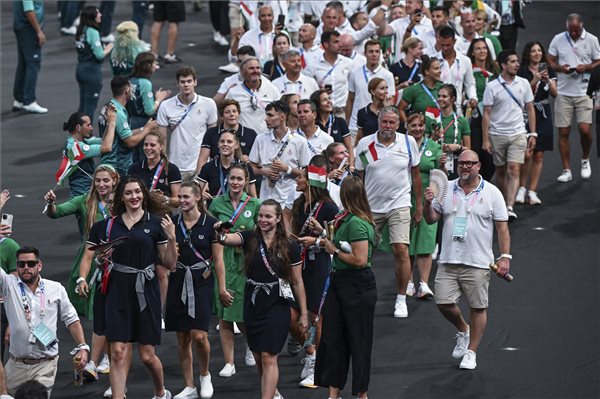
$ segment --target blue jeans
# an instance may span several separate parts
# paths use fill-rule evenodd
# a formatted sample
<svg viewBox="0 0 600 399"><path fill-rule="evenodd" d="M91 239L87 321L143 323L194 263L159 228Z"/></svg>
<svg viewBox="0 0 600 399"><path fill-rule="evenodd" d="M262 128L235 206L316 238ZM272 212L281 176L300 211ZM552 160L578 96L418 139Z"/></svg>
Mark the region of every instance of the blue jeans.
<svg viewBox="0 0 600 399"><path fill-rule="evenodd" d="M102 37L106 36L110 34L112 29L112 19L115 7L115 1L109 1L103 0L101 2L99 10L102 15L101 23L100 28L100 33Z"/></svg>
<svg viewBox="0 0 600 399"><path fill-rule="evenodd" d="M73 25L75 20L79 15L81 10L85 3L84 1L61 1L61 27L69 28Z"/></svg>
<svg viewBox="0 0 600 399"><path fill-rule="evenodd" d="M78 111L88 115L93 122L95 112L99 100L102 87L102 64L95 62L87 62L78 62L76 69L76 79L79 85L80 98Z"/></svg>
<svg viewBox="0 0 600 399"><path fill-rule="evenodd" d="M16 100L26 105L30 104L36 100L36 96L35 92L36 88L38 75L41 68L41 49L36 31L31 27L25 27L15 31L17 43L18 59L13 89L13 95Z"/></svg>
<svg viewBox="0 0 600 399"><path fill-rule="evenodd" d="M148 6L148 1L132 1L132 21L136 23L138 27L139 34L139 38L142 39L142 32L144 24Z"/></svg>

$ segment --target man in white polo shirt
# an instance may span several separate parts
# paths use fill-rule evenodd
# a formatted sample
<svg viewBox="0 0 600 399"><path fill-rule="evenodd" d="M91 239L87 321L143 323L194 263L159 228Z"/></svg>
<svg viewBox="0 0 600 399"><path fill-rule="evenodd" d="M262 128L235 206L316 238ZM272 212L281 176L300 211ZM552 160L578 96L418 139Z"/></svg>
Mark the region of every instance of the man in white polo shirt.
<svg viewBox="0 0 600 399"><path fill-rule="evenodd" d="M236 62L237 48L240 47L249 45L255 49L257 58L260 60L262 67L268 61L273 59L272 48L273 44L273 40L276 34L274 27L273 20L274 19L272 6L268 5L263 5L258 10L259 28L251 29L244 33L240 39L238 46L233 45L229 53L229 62Z"/></svg>
<svg viewBox="0 0 600 399"><path fill-rule="evenodd" d="M319 90L319 87L314 79L302 73L302 69L301 56L299 51L294 49L286 52L280 56L280 60L285 69L285 74L277 78L272 81L273 85L279 90L281 94L298 94L303 99L308 99L313 92Z"/></svg>
<svg viewBox="0 0 600 399"><path fill-rule="evenodd" d="M379 42L375 40L368 40L365 44L364 49L364 53L367 59L367 64L354 68L350 74L348 82L348 97L345 111L350 131L355 138L358 129L357 122L357 111L369 105L372 101L372 96L368 89L368 82L375 77L383 78L386 82L388 87L388 95L392 98L395 93L395 83L393 74L381 65L381 46Z"/></svg>
<svg viewBox="0 0 600 399"><path fill-rule="evenodd" d="M526 79L516 76L519 69L519 63L518 58L514 50L505 50L498 55L498 61L502 69L501 75L487 84L484 93L483 102L484 110L482 122L483 141L482 146L483 150L493 155L493 161L496 168L497 184L504 196L506 202L509 221L518 219L513 207L519 183L520 168L524 161L525 152L527 148L535 148L537 134L536 129L535 109L533 103L534 97L529 83ZM523 113L526 109L531 134L527 134Z"/></svg>
<svg viewBox="0 0 600 399"><path fill-rule="evenodd" d="M366 191L378 234L382 231L387 222L389 229L389 238L395 260L395 270L398 293L394 308L394 318L408 318L408 310L406 304L406 293L408 282L411 276L411 270L408 250L411 218L411 185L416 198L421 198L422 188L419 168L420 156L416 141L412 137L396 132L399 127L400 116L396 107L386 106L380 110L378 118L379 128L378 133L362 138L356 148L355 168L364 179ZM420 222L422 215L421 202L417 201L414 219L416 223Z"/></svg>
<svg viewBox="0 0 600 399"><path fill-rule="evenodd" d="M295 188L295 178L302 173L301 168L307 166L311 158L310 152L305 138L289 129L286 124L290 108L283 101L275 101L266 105L266 124L271 132L260 132L255 141L249 156L254 173L264 177L260 190L260 196L262 200L273 199L282 204L287 200L289 192Z"/></svg>
<svg viewBox="0 0 600 399"><path fill-rule="evenodd" d="M235 99L240 105L241 110L239 122L244 126L253 129L259 134L267 131L267 126L265 122L265 109L266 105L280 98L281 96L277 88L266 77L262 76L260 61L255 57L247 57L240 65L240 73L244 81L231 88L227 94L225 99Z"/></svg>
<svg viewBox="0 0 600 399"><path fill-rule="evenodd" d="M311 157L315 155L322 154L329 144L334 141L332 137L322 130L316 124L317 111L316 106L314 103L307 99L303 99L298 102L297 109L299 124L298 133L305 137L311 154Z"/></svg>
<svg viewBox="0 0 600 399"><path fill-rule="evenodd" d="M582 153L581 168L581 179L589 179L591 175L591 167L589 161L589 156L592 143L592 134L591 130L593 101L586 95L586 91L592 69L600 63L600 47L598 38L583 29L583 22L581 16L577 14L570 14L567 18L567 31L557 34L550 43L547 58L549 65L557 72L558 84L558 94L556 98L554 107L555 121L559 134L559 150L564 170L556 180L560 182L567 182L572 180L570 160L570 153L569 136L573 114L575 113L581 138Z"/></svg>
<svg viewBox="0 0 600 399"><path fill-rule="evenodd" d="M479 175L480 165L477 153L471 150L461 152L457 163L460 177L450 182L445 200L441 203L435 199L431 188L425 189L425 203L423 215L428 223L434 223L443 218L442 243L435 280L435 301L442 315L457 328L456 345L451 356L461 358L460 369L476 369L476 353L487 323L488 294L490 274L489 265L495 262L492 248L494 228L496 228L501 256L495 261L498 267L497 274L502 277L509 272L511 256L510 251L510 237L504 200L498 189ZM470 310L470 321L466 322L457 303L462 294L466 297Z"/></svg>
<svg viewBox="0 0 600 399"><path fill-rule="evenodd" d="M315 26L309 23L301 25L299 32L299 42L301 45L299 49L301 55L301 59L302 67L304 68L314 62L313 60L319 57L323 52L319 44L315 43L316 35L316 30Z"/></svg>
<svg viewBox="0 0 600 399"><path fill-rule="evenodd" d="M157 121L160 133L166 138L169 132L171 136L169 147L169 161L178 166L181 172L182 179L190 179L197 174L196 169L202 141L207 129L216 125L218 118L217 108L213 99L201 96L195 93L197 82L196 72L193 67L185 66L178 69L176 73L177 82L180 92L175 96L162 102L158 110Z"/></svg>
<svg viewBox="0 0 600 399"><path fill-rule="evenodd" d="M212 97L218 108L222 104L226 96L230 89L243 82L243 78L239 72L239 65L247 58L256 56L254 49L250 46L243 46L238 49L237 56L237 62L238 72L227 77L223 81L219 87L216 94Z"/></svg>

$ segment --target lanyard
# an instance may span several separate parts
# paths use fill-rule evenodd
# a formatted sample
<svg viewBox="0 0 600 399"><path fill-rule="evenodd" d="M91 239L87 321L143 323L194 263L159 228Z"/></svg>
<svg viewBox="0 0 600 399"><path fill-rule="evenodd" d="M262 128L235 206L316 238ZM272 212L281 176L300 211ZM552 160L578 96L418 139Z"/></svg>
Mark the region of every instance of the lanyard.
<svg viewBox="0 0 600 399"><path fill-rule="evenodd" d="M457 58L455 58L456 68L456 77L454 82L452 82L456 85L460 82L461 78L460 67L460 60L457 56ZM449 63L444 59L445 64L449 65L448 66L447 74L450 81L451 82L451 67ZM446 78L442 80L446 81Z"/></svg>
<svg viewBox="0 0 600 399"><path fill-rule="evenodd" d="M420 84L423 89L428 95L432 100L437 108L440 109L437 99L434 97L432 93L429 89L424 83L425 82L421 82Z"/></svg>
<svg viewBox="0 0 600 399"><path fill-rule="evenodd" d="M328 135L331 136L332 129L333 123L334 118L333 113L331 113L328 119L327 130Z"/></svg>
<svg viewBox="0 0 600 399"><path fill-rule="evenodd" d="M523 105L521 103L516 97L505 81L500 80L500 76L499 79L498 77L499 81L502 86L507 92L510 96L516 103L519 107L521 109L523 109Z"/></svg>
<svg viewBox="0 0 600 399"><path fill-rule="evenodd" d="M311 209L308 216L307 217L299 234L299 236L302 236L305 232L306 228L307 228L311 218L314 216L314 218L316 218L323 204L324 203L318 202L316 202L314 206Z"/></svg>
<svg viewBox="0 0 600 399"><path fill-rule="evenodd" d="M334 64L329 70L324 77L320 80L319 85L319 86L323 86L323 85L325 81L332 73L336 67L341 61L341 58L338 58ZM333 85L333 80L332 83Z"/></svg>
<svg viewBox="0 0 600 399"><path fill-rule="evenodd" d="M245 81L243 84L242 82L242 87L250 96L255 98L256 102L256 105L261 107L263 110L265 107L265 105L262 100L260 100L252 90L246 86Z"/></svg>
<svg viewBox="0 0 600 399"><path fill-rule="evenodd" d="M242 203L240 202L237 207L230 219L229 222L234 226L242 211L245 207L249 201L251 197L248 195L246 200Z"/></svg>
<svg viewBox="0 0 600 399"><path fill-rule="evenodd" d="M574 44L569 36L567 32L565 32L565 37L572 50L574 54L578 57L578 53L577 49L574 45Z"/></svg>
<svg viewBox="0 0 600 399"><path fill-rule="evenodd" d="M283 142L277 154L274 159L279 159L283 154L285 150L289 143L292 136L292 132L291 131L287 134L289 134L288 138Z"/></svg>
<svg viewBox="0 0 600 399"><path fill-rule="evenodd" d="M427 146L429 139L428 137L425 137L424 141L423 141L419 150L420 157L422 155L424 151Z"/></svg>
<svg viewBox="0 0 600 399"><path fill-rule="evenodd" d="M98 207L103 216L103 219L106 219L107 217L106 209L104 205L103 206L101 201L98 201Z"/></svg>
<svg viewBox="0 0 600 399"><path fill-rule="evenodd" d="M21 300L26 319L31 330L33 330L32 317L32 310L33 304L29 299L26 293L25 289L25 285L23 282L19 282L19 285L21 293ZM42 322L44 318L45 314L45 286L44 282L40 277L38 288L39 286L40 298L40 321ZM33 294L35 297L35 292Z"/></svg>
<svg viewBox="0 0 600 399"><path fill-rule="evenodd" d="M190 105L188 105L184 113L178 122L176 122L174 126L171 128L171 132L175 131L181 124L185 119L193 107L196 105L197 101L193 101Z"/></svg>
<svg viewBox="0 0 600 399"><path fill-rule="evenodd" d="M457 144L457 138L459 129L458 128L458 122L457 117L455 112L452 113L452 114L454 121L453 123L448 123L448 125L443 129L441 133L441 137L442 143L445 141L444 136L445 138L445 134L451 125L454 125L454 135L453 144Z"/></svg>
<svg viewBox="0 0 600 399"><path fill-rule="evenodd" d="M152 190L156 189L156 186L158 182L158 180L163 170L165 165L163 160L161 158L161 161L159 163L152 179L150 190Z"/></svg>
<svg viewBox="0 0 600 399"><path fill-rule="evenodd" d="M335 228L338 229L342 221L349 213L349 211L345 211L335 216L334 223Z"/></svg>
<svg viewBox="0 0 600 399"><path fill-rule="evenodd" d="M261 237L260 250L261 255L264 264L268 270L274 277L279 278L273 270L270 264L266 255L263 243Z"/></svg>
<svg viewBox="0 0 600 399"><path fill-rule="evenodd" d="M185 227L183 220L183 216L181 214L179 217L179 224L184 237L184 243L187 243L192 251L193 251L196 257L208 265L210 260L210 256L208 261L204 258L194 246L191 239L191 231L192 229L187 230ZM206 218L206 215L204 215L204 218Z"/></svg>
<svg viewBox="0 0 600 399"><path fill-rule="evenodd" d="M363 65L362 69L364 78L366 83L368 84L369 81L368 76L366 65Z"/></svg>
<svg viewBox="0 0 600 399"><path fill-rule="evenodd" d="M303 132L299 129L298 128L298 133L304 137L305 139L306 137L307 144L309 148L313 155L317 155L319 153L315 148L310 142L309 139L304 132ZM311 137L315 137L314 135Z"/></svg>
<svg viewBox="0 0 600 399"><path fill-rule="evenodd" d="M285 72L276 62L275 65L274 63L276 69L280 76L284 76Z"/></svg>
<svg viewBox="0 0 600 399"><path fill-rule="evenodd" d="M219 191L216 195L222 194L226 194L227 190L227 179L228 175L224 175L223 172L223 167L220 162L219 163L216 159L216 163L218 167L219 171L219 180L220 186Z"/></svg>
<svg viewBox="0 0 600 399"><path fill-rule="evenodd" d="M468 203L466 212L467 216L471 212L471 208L476 201L480 193L484 186L485 180L481 178L481 182L476 190L465 197L466 200L470 195L474 193ZM456 216L458 212L457 203L458 181L456 181L453 191L453 212Z"/></svg>
<svg viewBox="0 0 600 399"><path fill-rule="evenodd" d="M418 68L419 64L417 61L413 61L415 62L410 74L408 81L412 81L412 79L414 76Z"/></svg>

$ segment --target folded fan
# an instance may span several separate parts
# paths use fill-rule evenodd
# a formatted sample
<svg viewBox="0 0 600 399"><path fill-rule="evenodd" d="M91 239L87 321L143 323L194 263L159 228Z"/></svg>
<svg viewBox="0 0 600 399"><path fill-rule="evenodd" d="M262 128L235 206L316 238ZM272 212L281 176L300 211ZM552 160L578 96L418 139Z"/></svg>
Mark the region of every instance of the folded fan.
<svg viewBox="0 0 600 399"><path fill-rule="evenodd" d="M446 173L439 169L431 169L430 172L430 181L429 185L432 189L434 194L435 199L442 205L445 200L446 196L448 192L448 185L449 187L448 179Z"/></svg>

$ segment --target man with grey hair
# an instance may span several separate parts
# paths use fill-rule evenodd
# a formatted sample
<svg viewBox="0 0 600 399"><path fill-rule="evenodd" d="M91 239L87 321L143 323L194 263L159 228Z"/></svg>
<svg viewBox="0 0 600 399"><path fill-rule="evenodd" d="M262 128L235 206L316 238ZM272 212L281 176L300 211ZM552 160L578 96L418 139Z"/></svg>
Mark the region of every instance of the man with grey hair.
<svg viewBox="0 0 600 399"><path fill-rule="evenodd" d="M281 94L297 94L303 99L308 99L313 92L319 90L319 87L313 78L301 73L302 70L301 55L298 50L293 49L286 52L280 56L280 60L285 69L285 74L272 81L273 85L277 87Z"/></svg>
<svg viewBox="0 0 600 399"><path fill-rule="evenodd" d="M400 117L398 110L393 106L385 106L380 110L378 118L379 129L375 134L362 138L356 146L355 168L364 180L369 203L373 214L376 229L379 235L387 223L389 230L389 238L395 261L395 272L398 292L394 308L394 318L407 318L406 292L411 273L408 249L411 218L411 188L414 192L415 198L422 198L422 187L419 169L420 155L416 142L412 137L398 132ZM418 200L412 218L416 224L422 219L422 203Z"/></svg>
<svg viewBox="0 0 600 399"><path fill-rule="evenodd" d="M598 38L585 30L581 16L577 14L570 14L567 18L566 26L567 30L556 35L550 43L547 58L549 66L556 71L558 80L558 94L555 101L555 123L559 133L559 150L563 166L563 170L557 179L558 182L568 182L572 180L570 160L570 153L569 136L573 114L576 115L582 145L581 178L585 180L589 179L591 175L591 169L589 158L592 141L592 134L591 130L593 103L592 99L585 95L592 69L600 64L600 47Z"/></svg>

